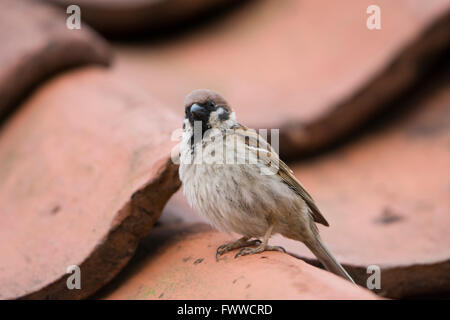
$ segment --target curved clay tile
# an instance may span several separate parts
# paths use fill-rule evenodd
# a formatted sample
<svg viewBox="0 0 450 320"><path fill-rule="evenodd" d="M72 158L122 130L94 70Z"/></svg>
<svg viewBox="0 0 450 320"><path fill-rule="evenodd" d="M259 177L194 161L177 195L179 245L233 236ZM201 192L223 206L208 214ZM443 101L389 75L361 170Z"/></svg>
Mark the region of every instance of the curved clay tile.
<svg viewBox="0 0 450 320"><path fill-rule="evenodd" d="M178 169L168 158L173 145L171 141L172 130L178 127L180 122L164 107L147 95L118 80L106 70L84 68L77 71L68 72L45 84L14 114L2 130L0 139L0 299L29 298L69 299L88 297L116 275L133 255L139 239L147 233L159 216L166 201L179 188ZM67 267L77 264L81 269L81 289L69 290L66 285Z"/></svg>
<svg viewBox="0 0 450 320"><path fill-rule="evenodd" d="M349 145L326 156L293 168L297 176L312 193L330 223L331 228L323 228L324 237L338 257L361 279L367 278L366 266L373 263L382 267L382 286L379 292L385 296L395 298L418 296L447 295L450 291L450 236L448 229L450 222L450 207L448 183L450 178L449 170L450 156L448 145L450 138L449 114L450 110L450 87L448 73L445 77L434 75L431 83L425 84L401 106L402 115L391 113L386 115L391 122L372 134L359 139L354 145ZM286 246L303 256L312 257L308 252L290 241Z"/></svg>
<svg viewBox="0 0 450 320"><path fill-rule="evenodd" d="M213 10L228 6L237 0L197 0L193 1L177 0L77 0L76 4L81 8L83 20L100 32L109 36L128 38L136 34L149 35L153 35L157 32L173 27L182 25L183 22L192 21L194 18L205 19L204 15ZM70 0L45 0L65 8L70 5L75 4Z"/></svg>
<svg viewBox="0 0 450 320"><path fill-rule="evenodd" d="M376 295L367 290L352 284L332 274L307 264L286 254L271 252L234 259L230 253L216 261L215 256L216 247L229 240L229 236L213 231L205 224L174 224L167 226L155 227L149 236L145 238L135 257L119 276L98 294L95 298L112 299L217 299L223 300L234 299L377 299Z"/></svg>
<svg viewBox="0 0 450 320"><path fill-rule="evenodd" d="M81 30L69 30L66 26L66 22L64 14L40 1L14 0L1 0L0 5L0 41L1 45L0 56L0 119L27 95L32 88L44 81L50 76L61 70L78 65L93 64L107 65L110 60L110 52L105 43L84 25Z"/></svg>
<svg viewBox="0 0 450 320"><path fill-rule="evenodd" d="M205 87L218 91L235 107L238 120L251 128L280 128L281 152L284 157L295 157L330 145L360 125L381 108L420 80L433 58L449 45L450 2L443 0L432 1L412 0L383 0L376 2L381 8L381 30L370 30L366 27L367 7L374 2L369 0L355 0L323 3L315 0L288 0L284 1L268 0L252 2L224 18L174 41L135 46L123 45L118 49L117 62L122 74L129 74L157 94L158 98L177 109L179 100L192 90Z"/></svg>

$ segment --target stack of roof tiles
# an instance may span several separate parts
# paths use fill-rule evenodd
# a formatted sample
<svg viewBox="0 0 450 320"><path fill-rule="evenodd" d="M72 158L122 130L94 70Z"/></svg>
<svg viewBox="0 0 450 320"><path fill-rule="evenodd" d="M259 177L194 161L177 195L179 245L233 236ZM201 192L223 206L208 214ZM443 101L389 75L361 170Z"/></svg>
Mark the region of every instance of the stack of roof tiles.
<svg viewBox="0 0 450 320"><path fill-rule="evenodd" d="M442 0L427 2L418 0L378 1L382 13L381 30L369 30L366 25L368 1L352 0L337 2L259 0L240 3L220 1L79 1L84 19L81 31L66 28L65 0L3 0L0 7L0 299L80 299L85 298L128 299L366 299L444 296L450 293L449 175L450 107L449 64L444 58L450 47L450 1ZM178 168L169 158L177 142L171 138L184 117L183 98L190 90L206 87L221 92L233 106L240 122L253 128L280 129L280 152L320 207L332 227L320 229L326 243L360 286L355 286L323 270L303 244L276 236L270 241L285 247L289 254L270 252L234 259L231 253L215 261L215 249L222 243L238 237L214 231L189 208L179 189ZM79 265L82 273L82 290L69 290L66 285L68 266ZM366 288L369 264L381 267L381 289ZM132 38L136 41L106 41L97 31L108 37Z"/></svg>

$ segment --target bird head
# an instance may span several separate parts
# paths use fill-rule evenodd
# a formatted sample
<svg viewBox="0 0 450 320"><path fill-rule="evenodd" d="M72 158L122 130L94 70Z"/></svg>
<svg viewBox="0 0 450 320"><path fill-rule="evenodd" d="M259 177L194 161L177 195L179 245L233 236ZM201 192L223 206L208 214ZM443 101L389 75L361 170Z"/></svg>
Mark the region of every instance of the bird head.
<svg viewBox="0 0 450 320"><path fill-rule="evenodd" d="M202 134L209 129L218 129L222 130L231 128L236 122L235 115L228 103L221 95L211 90L203 89L199 89L188 94L185 100L185 117L183 127L185 129L194 129L194 122L201 123Z"/></svg>

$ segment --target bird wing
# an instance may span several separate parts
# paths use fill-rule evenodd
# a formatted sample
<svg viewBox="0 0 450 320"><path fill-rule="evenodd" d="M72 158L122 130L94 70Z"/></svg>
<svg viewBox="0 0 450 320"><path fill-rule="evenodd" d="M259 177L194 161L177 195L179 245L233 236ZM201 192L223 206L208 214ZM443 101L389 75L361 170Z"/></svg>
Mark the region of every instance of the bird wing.
<svg viewBox="0 0 450 320"><path fill-rule="evenodd" d="M292 170L286 165L283 161L279 160L279 169L278 174L287 185L300 196L301 196L311 210L311 215L313 216L313 220L318 223L322 224L329 227L329 224L320 211L316 205L312 197L311 196L296 178L293 174Z"/></svg>
<svg viewBox="0 0 450 320"><path fill-rule="evenodd" d="M280 159L277 153L267 141L260 136L257 132L242 125L238 124L233 128L236 134L245 140L246 145L258 149L258 158L264 158L266 163L277 162L278 164L278 171L277 173L281 178L284 183L303 199L309 208L314 221L329 227L329 224L320 211L311 196L294 175L292 170Z"/></svg>

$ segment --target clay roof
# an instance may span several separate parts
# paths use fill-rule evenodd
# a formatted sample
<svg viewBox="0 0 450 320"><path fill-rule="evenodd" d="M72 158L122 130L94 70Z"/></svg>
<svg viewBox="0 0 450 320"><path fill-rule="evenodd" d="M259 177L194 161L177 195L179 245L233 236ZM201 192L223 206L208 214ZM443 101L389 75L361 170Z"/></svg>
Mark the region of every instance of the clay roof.
<svg viewBox="0 0 450 320"><path fill-rule="evenodd" d="M446 296L450 292L449 199L449 67L444 58L450 39L450 6L448 1L379 1L382 12L381 30L369 30L366 25L368 1L353 0L323 4L314 0L252 1L225 6L223 1L195 1L193 5L137 0L79 1L84 14L82 30L69 30L65 25L67 1L3 0L0 4L0 282L0 299L80 299L84 298L109 299L367 299ZM303 244L276 235L270 242L285 247L288 253L268 252L234 259L232 252L215 261L216 247L240 235L217 232L190 208L180 190L177 164L170 159L177 142L173 134L182 127L184 95L197 88L210 88L222 93L233 107L241 124L258 129L280 129L280 154L314 198L331 227L319 227L324 241L360 286L356 286L324 270ZM67 290L68 266L79 265L83 275L83 290ZM369 264L381 267L383 287L371 291L366 287ZM111 36L133 41L108 41Z"/></svg>

